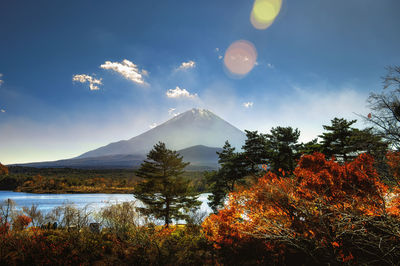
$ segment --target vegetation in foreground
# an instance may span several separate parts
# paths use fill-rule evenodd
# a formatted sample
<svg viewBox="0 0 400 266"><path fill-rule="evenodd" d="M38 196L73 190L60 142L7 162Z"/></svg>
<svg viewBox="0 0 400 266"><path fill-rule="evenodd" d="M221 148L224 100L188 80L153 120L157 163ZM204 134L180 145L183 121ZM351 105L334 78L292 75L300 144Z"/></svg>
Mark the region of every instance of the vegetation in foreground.
<svg viewBox="0 0 400 266"><path fill-rule="evenodd" d="M293 265L353 264L372 265L397 265L400 260L400 187L394 186L390 188L380 181L371 156L362 154L349 163L341 164L332 160L326 160L324 155L319 152L312 155L305 155L301 158L292 178L287 178L283 172L279 174L269 172L250 188L239 190L230 194L229 199L224 208L217 213L210 216L203 222L203 231L209 241L213 243L219 254L223 264L239 263Z"/></svg>
<svg viewBox="0 0 400 266"><path fill-rule="evenodd" d="M70 206L61 206L43 218L34 207L17 212L9 202L2 203L0 210L0 264L73 265L211 265L216 264L231 265L256 264L285 265L336 264L396 265L400 259L400 187L396 185L390 188L380 181L371 156L363 154L351 162L343 164L325 158L324 154L303 155L292 177L268 172L251 188L242 188L230 194L228 203L219 212L208 217L203 221L201 215L187 215L187 225L155 226L151 217L138 212L133 204L126 203L109 206L93 216L85 209L78 210ZM394 165L399 165L400 157L397 153L391 160ZM90 217L94 217L101 227L90 224ZM394 177L399 178L398 168L392 168Z"/></svg>
<svg viewBox="0 0 400 266"><path fill-rule="evenodd" d="M193 215L187 226L172 226L168 228L157 226L149 221L141 220L134 203L125 203L108 206L96 214L87 209L78 209L68 205L57 208L44 217L35 207L16 212L12 202L7 201L1 204L0 213L0 265L160 265L183 264L199 265L204 263L211 264L212 250L210 245L200 230L200 226ZM93 219L98 222L94 224Z"/></svg>

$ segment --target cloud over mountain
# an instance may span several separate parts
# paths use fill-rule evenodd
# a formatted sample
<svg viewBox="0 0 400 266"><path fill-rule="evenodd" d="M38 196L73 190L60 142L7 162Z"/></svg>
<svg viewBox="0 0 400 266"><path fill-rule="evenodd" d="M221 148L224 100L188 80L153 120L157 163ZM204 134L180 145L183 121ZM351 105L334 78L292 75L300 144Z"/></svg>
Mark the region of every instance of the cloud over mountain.
<svg viewBox="0 0 400 266"><path fill-rule="evenodd" d="M166 96L169 98L188 98L193 99L198 97L199 96L195 93L196 94L191 94L190 92L185 89L182 89L177 86L175 89L170 89L166 92Z"/></svg>
<svg viewBox="0 0 400 266"><path fill-rule="evenodd" d="M191 60L187 62L182 62L180 66L179 66L177 70L185 70L193 68L197 65L196 64L193 60Z"/></svg>
<svg viewBox="0 0 400 266"><path fill-rule="evenodd" d="M253 106L253 102L244 102L242 105L246 108L251 108Z"/></svg>
<svg viewBox="0 0 400 266"><path fill-rule="evenodd" d="M124 78L133 82L140 85L146 85L146 83L144 79L144 76L148 76L148 71L144 70L145 69L139 70L139 69L137 65L130 61L126 59L125 59L121 62L116 62L106 61L104 64L100 65L100 68L113 71L124 77Z"/></svg>

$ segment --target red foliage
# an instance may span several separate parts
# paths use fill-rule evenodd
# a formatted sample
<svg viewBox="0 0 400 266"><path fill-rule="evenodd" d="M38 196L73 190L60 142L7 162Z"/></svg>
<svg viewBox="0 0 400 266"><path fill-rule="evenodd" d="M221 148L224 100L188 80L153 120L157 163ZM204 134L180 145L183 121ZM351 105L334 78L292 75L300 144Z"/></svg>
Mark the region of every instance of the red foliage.
<svg viewBox="0 0 400 266"><path fill-rule="evenodd" d="M3 222L3 220L0 216L0 235L2 235L8 232L10 228L10 226L8 222Z"/></svg>
<svg viewBox="0 0 400 266"><path fill-rule="evenodd" d="M7 167L3 165L0 163L0 175L8 175L9 172Z"/></svg>
<svg viewBox="0 0 400 266"><path fill-rule="evenodd" d="M203 223L203 230L209 240L219 247L229 245L238 246L248 239L264 239L266 250L274 250L279 255L279 250L286 246L296 247L298 241L308 241L315 246L328 248L332 254L342 261L354 259L352 253L342 248L341 242L336 233L351 225L351 222L341 222L347 218L346 214L353 213L367 217L379 217L387 213L400 217L398 211L392 208L399 205L392 202L391 209L386 207L385 198L388 194L388 188L378 179L378 175L373 166L373 158L365 154L358 156L354 161L341 165L333 160L326 160L324 154L315 153L311 155L304 155L300 160L294 172L294 178L283 178L269 172L251 188L231 193L227 205L218 214L209 216Z"/></svg>
<svg viewBox="0 0 400 266"><path fill-rule="evenodd" d="M32 221L33 220L29 217L25 215L18 215L13 221L13 225L12 223L13 229L14 230L22 230L28 226Z"/></svg>
<svg viewBox="0 0 400 266"><path fill-rule="evenodd" d="M395 179L398 185L400 182L400 152L396 152L390 151L386 154L387 162L387 163L391 171L391 173Z"/></svg>

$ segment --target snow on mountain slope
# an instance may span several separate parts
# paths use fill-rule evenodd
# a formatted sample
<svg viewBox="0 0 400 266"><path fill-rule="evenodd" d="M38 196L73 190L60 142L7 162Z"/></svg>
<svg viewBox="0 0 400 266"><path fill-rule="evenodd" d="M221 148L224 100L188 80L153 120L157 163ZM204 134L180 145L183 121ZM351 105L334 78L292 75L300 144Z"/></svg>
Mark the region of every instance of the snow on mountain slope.
<svg viewBox="0 0 400 266"><path fill-rule="evenodd" d="M124 154L147 154L158 141L164 142L169 149L178 150L197 145L203 145L211 147L222 147L225 141L229 140L231 144L239 149L243 145L246 138L243 132L208 110L202 109L191 109L142 134L127 140L118 141L85 153L76 158L84 158Z"/></svg>

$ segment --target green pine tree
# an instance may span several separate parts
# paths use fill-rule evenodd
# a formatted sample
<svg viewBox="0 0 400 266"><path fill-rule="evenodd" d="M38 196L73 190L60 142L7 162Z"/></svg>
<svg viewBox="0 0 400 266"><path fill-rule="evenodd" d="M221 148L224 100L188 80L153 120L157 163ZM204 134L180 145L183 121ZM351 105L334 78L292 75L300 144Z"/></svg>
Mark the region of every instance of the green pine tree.
<svg viewBox="0 0 400 266"><path fill-rule="evenodd" d="M266 143L268 158L268 165L272 171L276 172L280 169L286 172L291 173L296 168L297 161L300 157L300 148L301 146L298 141L300 135L300 131L291 127L281 127L280 126L271 129L270 134L266 134Z"/></svg>
<svg viewBox="0 0 400 266"><path fill-rule="evenodd" d="M267 163L266 140L264 134L260 134L256 131L251 131L245 130L247 138L244 145L242 146L245 164L248 166L250 174L257 175L260 171L260 165Z"/></svg>
<svg viewBox="0 0 400 266"><path fill-rule="evenodd" d="M316 138L308 142L304 143L302 143L299 150L301 154L313 154L314 152L318 152L322 153L322 143L321 145L318 141L318 138Z"/></svg>
<svg viewBox="0 0 400 266"><path fill-rule="evenodd" d="M335 156L338 161L345 162L355 157L353 143L352 139L354 134L354 128L350 127L357 121L355 120L347 121L346 119L340 118L335 118L331 121L331 125L323 125L323 128L328 132L324 132L324 133L318 137L322 137L322 147L323 153L329 157Z"/></svg>
<svg viewBox="0 0 400 266"><path fill-rule="evenodd" d="M210 202L209 204L213 211L217 212L218 208L222 206L226 196L228 193L234 191L235 187L238 183L243 183L244 179L247 174L247 169L243 157L243 153L236 153L234 147L232 147L228 141L226 141L222 151L216 153L220 156L218 162L220 166L219 170L207 173L206 176L207 182L210 186L211 190L211 194L208 198Z"/></svg>
<svg viewBox="0 0 400 266"><path fill-rule="evenodd" d="M162 219L167 227L174 220L187 219L189 210L197 209L202 203L197 200L198 194L190 190L189 185L189 181L182 177L183 170L189 163L183 162L183 158L175 151L167 149L164 143L160 142L147 154L147 159L141 165L136 174L144 180L136 186L133 193L136 198L144 203L145 207L138 208L140 212L146 215L152 216L158 219Z"/></svg>
<svg viewBox="0 0 400 266"><path fill-rule="evenodd" d="M334 156L339 161L345 162L350 160L362 153L368 153L374 156L376 161L380 161L384 160L385 155L388 145L387 143L383 141L381 137L373 134L372 129L369 128L361 130L351 127L357 120L346 121L348 120L341 118L335 118L331 121L331 125L325 125L322 127L327 131L318 137L322 137L322 152L329 157Z"/></svg>

